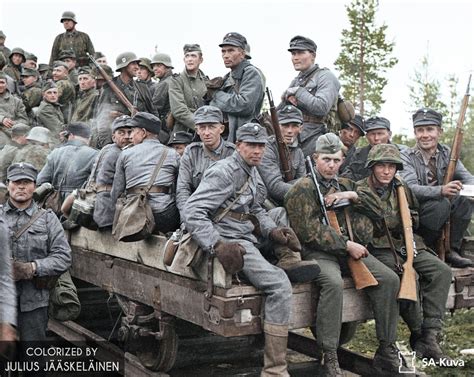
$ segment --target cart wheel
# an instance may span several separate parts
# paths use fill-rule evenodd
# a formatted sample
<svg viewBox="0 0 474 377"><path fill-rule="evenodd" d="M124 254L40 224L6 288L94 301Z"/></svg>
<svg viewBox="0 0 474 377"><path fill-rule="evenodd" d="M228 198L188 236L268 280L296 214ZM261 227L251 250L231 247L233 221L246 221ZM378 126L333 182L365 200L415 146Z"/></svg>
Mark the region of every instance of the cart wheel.
<svg viewBox="0 0 474 377"><path fill-rule="evenodd" d="M151 337L146 337L140 340L140 349L135 353L144 367L152 370L166 372L172 369L176 360L178 349L178 337L176 333L174 325L172 321L166 321L163 325L163 338L159 340Z"/></svg>

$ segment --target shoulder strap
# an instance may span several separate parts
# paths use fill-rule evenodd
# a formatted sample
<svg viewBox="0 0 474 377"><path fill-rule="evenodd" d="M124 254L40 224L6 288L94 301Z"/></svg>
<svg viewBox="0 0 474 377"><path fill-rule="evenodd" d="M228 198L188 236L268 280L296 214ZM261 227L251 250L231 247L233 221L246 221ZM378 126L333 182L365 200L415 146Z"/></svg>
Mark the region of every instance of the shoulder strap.
<svg viewBox="0 0 474 377"><path fill-rule="evenodd" d="M27 223L13 235L13 237L15 241L19 239L22 234L38 219L44 214L47 212L47 211L41 208L39 208L37 212L33 215Z"/></svg>
<svg viewBox="0 0 474 377"><path fill-rule="evenodd" d="M164 162L167 156L168 152L168 151L167 147L164 147L164 152L155 168L151 177L146 187L145 192L146 194L150 190L154 182L156 177Z"/></svg>
<svg viewBox="0 0 474 377"><path fill-rule="evenodd" d="M103 158L103 157L105 154L106 149L104 148L102 148L97 159L97 163L95 165L93 170L90 175L86 185L85 188L87 189L94 184L95 184L96 180L97 171L100 163Z"/></svg>
<svg viewBox="0 0 474 377"><path fill-rule="evenodd" d="M214 216L213 222L216 223L220 222L227 214L231 209L232 207L237 201L241 196L246 189L248 188L250 180L250 176L249 175L246 181L242 187L240 191L236 197L231 203L231 204L227 207L215 217Z"/></svg>

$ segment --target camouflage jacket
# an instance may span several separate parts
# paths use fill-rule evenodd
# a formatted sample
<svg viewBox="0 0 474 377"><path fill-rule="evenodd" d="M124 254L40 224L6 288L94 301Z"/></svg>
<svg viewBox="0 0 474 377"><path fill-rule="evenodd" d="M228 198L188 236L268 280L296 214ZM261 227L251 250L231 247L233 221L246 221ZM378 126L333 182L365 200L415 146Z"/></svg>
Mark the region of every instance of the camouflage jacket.
<svg viewBox="0 0 474 377"><path fill-rule="evenodd" d="M71 122L84 122L88 123L94 116L99 96L98 89L92 88L86 91L80 91L76 99L74 107L74 111L72 115Z"/></svg>
<svg viewBox="0 0 474 377"><path fill-rule="evenodd" d="M6 180L7 170L15 158L15 157L20 150L25 147L25 145L21 145L12 140L11 140L9 144L4 146L0 151L0 182L5 182Z"/></svg>
<svg viewBox="0 0 474 377"><path fill-rule="evenodd" d="M55 82L57 86L58 90L58 102L61 106L61 108L65 122L68 123L71 117L76 94L75 89L73 84L68 78L64 78Z"/></svg>
<svg viewBox="0 0 474 377"><path fill-rule="evenodd" d="M304 247L303 253L314 251L320 251L342 257L347 257L346 246L348 239L349 241L348 229L343 210L335 210L341 231L340 235L331 226L323 224L321 208L317 200L317 195L315 187L310 177L305 177L298 180L292 187L285 196L284 205L287 211L291 226L297 235ZM369 219L353 210L353 204L347 208L351 222L355 242L365 245L372 241L372 225ZM322 179L317 172L321 193L324 195L335 192L350 191L355 191L355 185L352 181L343 178L335 179L329 182Z"/></svg>
<svg viewBox="0 0 474 377"><path fill-rule="evenodd" d="M64 117L59 104L55 103L51 103L43 100L40 104L37 114L37 118L39 125L49 129L51 133L51 141L56 144L59 143L59 132L63 131L64 121Z"/></svg>
<svg viewBox="0 0 474 377"><path fill-rule="evenodd" d="M56 36L52 48L49 66L53 66L54 61L59 60L59 56L62 50L74 50L76 57L78 66L88 65L89 60L86 54L87 52L93 56L95 52L94 47L90 38L86 33L75 30L71 32L67 31Z"/></svg>
<svg viewBox="0 0 474 377"><path fill-rule="evenodd" d="M16 154L12 162L12 163L27 162L33 165L39 172L43 168L46 163L47 157L50 151L50 149L41 145L37 145L29 143L19 150Z"/></svg>
<svg viewBox="0 0 474 377"><path fill-rule="evenodd" d="M33 85L25 88L25 89L22 95L23 103L25 107L25 109L27 113L31 118L32 115L31 110L36 107L40 107L39 106L42 100L42 90L36 83Z"/></svg>

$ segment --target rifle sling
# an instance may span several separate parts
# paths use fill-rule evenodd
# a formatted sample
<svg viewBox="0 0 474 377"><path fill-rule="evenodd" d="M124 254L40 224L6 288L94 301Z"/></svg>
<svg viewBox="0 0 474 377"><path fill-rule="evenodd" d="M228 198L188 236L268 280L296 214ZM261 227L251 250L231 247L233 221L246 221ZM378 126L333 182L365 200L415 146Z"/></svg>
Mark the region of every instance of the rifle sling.
<svg viewBox="0 0 474 377"><path fill-rule="evenodd" d="M38 219L44 214L46 213L46 210L39 208L37 212L33 215L27 223L13 235L13 238L15 241L19 239L24 232Z"/></svg>
<svg viewBox="0 0 474 377"><path fill-rule="evenodd" d="M382 221L388 240L389 240L390 248L394 256L396 272L401 274L402 272L403 274L403 266L397 253L396 250L390 231L386 222L385 218L383 218Z"/></svg>

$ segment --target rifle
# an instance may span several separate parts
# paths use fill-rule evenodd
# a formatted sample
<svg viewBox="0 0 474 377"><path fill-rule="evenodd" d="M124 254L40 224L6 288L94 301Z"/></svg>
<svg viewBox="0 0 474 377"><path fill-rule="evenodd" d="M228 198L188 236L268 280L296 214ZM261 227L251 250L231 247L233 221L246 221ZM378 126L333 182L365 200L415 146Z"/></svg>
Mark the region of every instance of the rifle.
<svg viewBox="0 0 474 377"><path fill-rule="evenodd" d="M273 99L271 92L267 86L266 93L269 101L272 127L274 131L277 143L279 157L282 170L283 170L284 180L286 182L292 181L294 179L293 175L291 171L291 159L289 151L287 146L282 136L280 128L277 114Z"/></svg>
<svg viewBox="0 0 474 377"><path fill-rule="evenodd" d="M86 53L89 58L95 67L96 67L103 78L109 85L111 89L120 101L129 111L133 117L138 111L113 81L109 78L107 74L101 66L95 60L91 54Z"/></svg>
<svg viewBox="0 0 474 377"><path fill-rule="evenodd" d="M402 184L397 187L397 195L404 235L406 254L406 260L403 266L403 274L401 280L400 289L398 295L398 299L410 300L416 302L417 298L416 273L413 267L414 256L416 255L416 245L413 234L412 221L405 190Z"/></svg>
<svg viewBox="0 0 474 377"><path fill-rule="evenodd" d="M471 76L470 74L469 78L465 95L464 95L459 116L457 123L454 137L449 159L449 161L443 180L443 185L447 184L453 180L454 175L457 163L459 159L461 150L463 135L463 129L462 129L469 101L469 96ZM442 233L437 246L439 258L443 261L445 260L446 251L450 249L450 219L449 217L442 229Z"/></svg>
<svg viewBox="0 0 474 377"><path fill-rule="evenodd" d="M331 210L327 211L322 193L321 192L313 166L313 162L310 156L306 156L307 169L310 173L311 177L316 189L316 199L320 206L322 214L322 220L323 224L330 226L341 236L341 232L335 212ZM373 275L362 261L349 257L347 261L355 286L359 290L371 286L375 286L379 284Z"/></svg>

